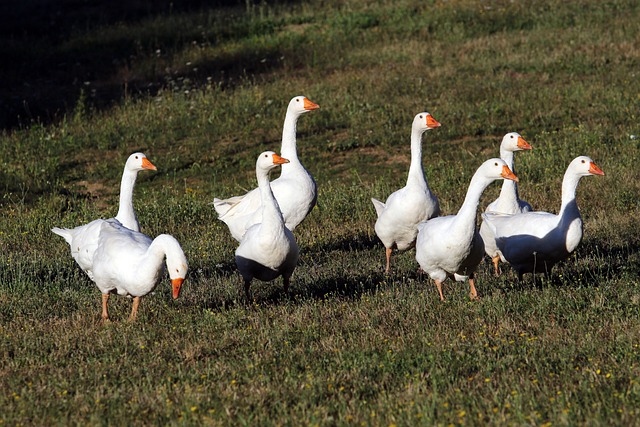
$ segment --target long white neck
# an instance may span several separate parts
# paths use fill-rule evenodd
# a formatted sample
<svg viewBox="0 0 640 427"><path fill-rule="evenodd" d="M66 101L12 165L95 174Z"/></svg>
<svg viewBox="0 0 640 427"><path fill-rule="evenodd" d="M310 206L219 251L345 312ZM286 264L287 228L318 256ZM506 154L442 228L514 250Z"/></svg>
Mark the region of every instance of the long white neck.
<svg viewBox="0 0 640 427"><path fill-rule="evenodd" d="M562 202L560 211L558 215L559 219L558 228L564 235L565 246L567 253L571 253L579 244L582 239L583 233L583 225L582 220L576 200L576 189L581 177L580 175L567 171L564 176L562 186Z"/></svg>
<svg viewBox="0 0 640 427"><path fill-rule="evenodd" d="M284 227L284 219L277 201L274 196L270 185L268 171L261 169L257 169L256 172L261 199L262 209L262 226L278 228Z"/></svg>
<svg viewBox="0 0 640 427"><path fill-rule="evenodd" d="M475 230L477 210L480 198L483 192L493 180L481 175L478 170L472 178L463 203L456 216L456 227L458 227L462 230L473 232Z"/></svg>
<svg viewBox="0 0 640 427"><path fill-rule="evenodd" d="M424 130L412 128L411 139L411 162L408 175L407 186L411 185L418 186L422 188L428 188L424 172L422 161L422 138Z"/></svg>
<svg viewBox="0 0 640 427"><path fill-rule="evenodd" d="M284 164L282 168L282 174L286 174L287 170L292 169L301 165L297 154L296 139L297 121L299 117L299 113L287 111L285 118L282 135L281 156L289 160L289 164Z"/></svg>
<svg viewBox="0 0 640 427"><path fill-rule="evenodd" d="M578 216L580 215L577 207L576 198L576 192L577 186L580 180L581 176L567 170L563 178L562 187L562 196L561 207L559 215L562 217L564 217L566 211L574 211Z"/></svg>
<svg viewBox="0 0 640 427"><path fill-rule="evenodd" d="M119 209L115 218L124 226L135 231L139 231L139 226L133 205L133 192L137 176L137 171L132 171L125 169L122 176L120 189L119 202Z"/></svg>
<svg viewBox="0 0 640 427"><path fill-rule="evenodd" d="M517 206L518 200L519 200L517 184L515 181L511 180L505 179L502 184L501 191L499 197L500 203L504 203L506 207L507 206ZM501 159L505 161L508 167L515 173L514 166L514 152L509 150L503 149L501 146L500 151L500 155Z"/></svg>
<svg viewBox="0 0 640 427"><path fill-rule="evenodd" d="M576 190L580 181L581 176L568 170L564 173L564 177L562 179L562 204L560 208L560 213L564 210L573 202L575 202L576 196Z"/></svg>
<svg viewBox="0 0 640 427"><path fill-rule="evenodd" d="M163 234L156 237L149 246L144 256L140 261L137 272L138 270L140 277L155 277L158 281L163 272L163 263L166 257L172 256L177 250L182 251L178 242L170 235Z"/></svg>

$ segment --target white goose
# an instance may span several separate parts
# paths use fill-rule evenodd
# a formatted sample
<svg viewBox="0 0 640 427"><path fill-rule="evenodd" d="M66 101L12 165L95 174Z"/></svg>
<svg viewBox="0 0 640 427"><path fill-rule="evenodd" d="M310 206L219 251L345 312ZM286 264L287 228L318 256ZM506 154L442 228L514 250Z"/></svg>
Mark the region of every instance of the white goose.
<svg viewBox="0 0 640 427"><path fill-rule="evenodd" d="M139 231L140 229L133 205L133 191L137 177L138 172L144 170L157 170L155 166L150 162L144 154L138 152L129 156L125 165L121 181L119 201L119 209L115 219L119 221L122 225L134 231ZM98 237L100 229L99 222L94 221L87 224L70 229L54 227L51 231L61 236L70 244L71 252L72 256L78 264L87 274L93 281L92 265L94 252L97 248L98 241Z"/></svg>
<svg viewBox="0 0 640 427"><path fill-rule="evenodd" d="M172 295L174 299L178 298L180 290L188 269L187 261L181 246L175 238L166 234L159 235L154 240L143 234L129 229L123 226L115 219L94 221L95 225L99 230L98 243L92 262L93 268L93 280L102 293L102 316L103 320L109 320L107 305L110 293L133 297L133 306L129 320L135 320L141 297L146 295L154 289L159 282L164 272L164 261L166 257L166 265L172 285Z"/></svg>
<svg viewBox="0 0 640 427"><path fill-rule="evenodd" d="M518 187L517 183L511 180L504 180L499 197L488 205L484 212L508 214L516 214L531 211L532 208L530 204L520 199L518 193ZM500 157L506 162L508 167L515 173L514 164L514 152L522 150L532 150L531 146L518 132L512 132L506 134L503 138L500 147ZM495 237L489 227L483 222L480 228L480 234L484 242L486 254L492 258L495 274L499 275L499 268L500 254L495 242Z"/></svg>
<svg viewBox="0 0 640 427"><path fill-rule="evenodd" d="M269 181L269 172L279 165L285 164L290 161L270 151L260 153L256 165L256 172L261 200L261 222L253 225L246 231L235 253L235 260L244 281L245 292L247 300L251 300L250 285L253 278L265 281L270 281L282 275L284 283L285 292L288 292L290 278L297 264L299 253L299 249L293 234L285 225L283 217L273 193Z"/></svg>
<svg viewBox="0 0 640 427"><path fill-rule="evenodd" d="M439 201L431 191L426 180L422 163L422 136L427 130L442 126L427 111L416 115L412 123L411 140L411 162L406 186L392 193L384 203L374 198L371 199L378 217L375 224L375 232L386 248L386 273L390 272L390 260L394 246L399 250L405 250L413 246L418 232L417 228L418 224L440 214Z"/></svg>
<svg viewBox="0 0 640 427"><path fill-rule="evenodd" d="M271 182L272 191L278 203L288 229L292 231L301 223L316 204L317 196L317 189L315 181L311 175L304 167L298 158L296 144L296 128L298 118L305 113L320 108L303 95L292 98L288 106L283 128L281 152L282 156L289 159L289 163L283 166L280 177ZM254 224L261 222L261 194L257 188L241 196L237 196L226 199L215 198L213 203L220 220L226 223L232 235L236 240L240 241L248 228Z"/></svg>
<svg viewBox="0 0 640 427"><path fill-rule="evenodd" d="M574 251L582 239L583 227L581 216L575 199L577 186L581 177L592 175L604 175L603 171L588 156L581 156L574 159L569 165L564 175L562 186L562 204L558 215L540 211L529 212L513 215L501 215L487 212L483 214L483 220L492 231L503 262L509 262L521 278L524 273L542 273L549 274L553 266Z"/></svg>
<svg viewBox="0 0 640 427"><path fill-rule="evenodd" d="M416 258L421 268L435 281L441 300L444 300L442 289L442 284L447 278L452 276L457 281L465 281L468 277L472 299L478 298L474 282L474 272L483 257L484 251L482 241L476 228L476 215L480 197L485 188L496 179L508 179L517 181L517 178L502 159L496 158L485 161L478 169L472 178L463 203L457 214L431 219L418 225L418 234L416 244Z"/></svg>

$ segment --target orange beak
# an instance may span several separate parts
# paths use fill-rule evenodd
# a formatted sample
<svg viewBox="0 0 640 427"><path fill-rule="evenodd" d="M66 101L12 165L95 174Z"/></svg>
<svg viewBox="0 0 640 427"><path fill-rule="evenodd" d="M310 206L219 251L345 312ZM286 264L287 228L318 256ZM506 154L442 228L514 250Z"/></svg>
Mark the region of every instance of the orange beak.
<svg viewBox="0 0 640 427"><path fill-rule="evenodd" d="M512 180L516 182L520 181L519 180L517 176L512 172L508 166L504 165L502 169L502 171L501 176L506 179Z"/></svg>
<svg viewBox="0 0 640 427"><path fill-rule="evenodd" d="M429 113L426 118L426 123L428 128L436 128L441 126L441 122L440 124L437 120L435 120Z"/></svg>
<svg viewBox="0 0 640 427"><path fill-rule="evenodd" d="M520 136L519 135L517 142L517 147L522 150L528 150L532 149L532 146L528 143Z"/></svg>
<svg viewBox="0 0 640 427"><path fill-rule="evenodd" d="M184 280L183 278L178 278L171 280L172 288L172 293L173 299L177 299L179 296L182 284Z"/></svg>
<svg viewBox="0 0 640 427"><path fill-rule="evenodd" d="M273 163L279 165L280 165L291 162L287 159L282 157L277 154L274 153L272 156L273 158Z"/></svg>
<svg viewBox="0 0 640 427"><path fill-rule="evenodd" d="M307 98L305 96L304 101L304 106L305 110L312 110L319 109L320 107L320 106L314 103Z"/></svg>
<svg viewBox="0 0 640 427"><path fill-rule="evenodd" d="M145 157L146 158L142 158L142 165L143 169L153 170L156 171L157 169L155 165L154 165Z"/></svg>
<svg viewBox="0 0 640 427"><path fill-rule="evenodd" d="M594 175L605 175L605 174L595 163L591 162L590 164L589 173L593 174Z"/></svg>

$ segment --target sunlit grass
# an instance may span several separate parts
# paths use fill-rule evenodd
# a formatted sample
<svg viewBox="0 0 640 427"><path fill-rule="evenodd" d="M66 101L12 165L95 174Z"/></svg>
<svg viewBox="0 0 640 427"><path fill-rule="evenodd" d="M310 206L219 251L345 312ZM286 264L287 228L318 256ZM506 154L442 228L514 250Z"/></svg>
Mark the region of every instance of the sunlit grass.
<svg viewBox="0 0 640 427"><path fill-rule="evenodd" d="M71 106L52 121L3 132L0 138L0 424L339 425L634 425L640 418L640 303L637 160L640 156L638 109L640 105L638 6L633 1L593 2L479 2L462 0L443 2L316 2L251 5L155 15L134 23L127 21L79 28L58 44L43 40L54 58L78 57L88 69L110 55L109 61ZM479 267L477 286L482 300L469 302L467 284L445 282L446 302L440 303L434 284L418 272L414 249L396 255L393 275L383 275L384 250L374 233L375 212L370 197L383 198L404 184L409 162L410 121L417 112L427 110L444 125L423 137L426 176L446 215L459 209L472 173L487 158L496 156L504 132L519 131L535 149L516 157L521 196L539 210L559 211L561 178L569 162L578 155L590 155L607 175L582 179L577 192L586 234L580 248L548 278L518 280L507 265L501 277L493 277L488 262ZM245 303L233 258L236 244L209 204L215 197L236 195L255 186L255 155L265 149L279 150L285 107L292 96L304 94L322 107L298 122L298 153L319 184L318 206L295 232L302 251L289 296L283 294L281 280L252 285L256 303ZM101 325L99 291L74 262L64 241L50 232L52 226L70 227L114 215L123 160L133 151L144 151L159 170L139 174L134 203L145 234L171 233L181 242L191 268L180 299L172 301L166 280L142 302L137 323L126 323L131 300L112 297L112 325ZM99 97L104 86L125 87L129 91L106 107ZM498 195L498 183L487 188L480 208ZM133 93L134 83L150 89Z"/></svg>

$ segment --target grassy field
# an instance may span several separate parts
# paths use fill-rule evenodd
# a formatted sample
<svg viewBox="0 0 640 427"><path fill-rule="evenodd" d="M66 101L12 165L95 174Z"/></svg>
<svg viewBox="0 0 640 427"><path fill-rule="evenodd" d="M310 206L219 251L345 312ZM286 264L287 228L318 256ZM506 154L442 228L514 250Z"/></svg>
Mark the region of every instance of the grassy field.
<svg viewBox="0 0 640 427"><path fill-rule="evenodd" d="M383 1L374 5L362 0L294 2L180 2L150 6L134 1L126 6L68 1L28 1L0 16L0 53L6 60L1 73L0 198L0 425L640 425L640 180L640 6L634 1ZM434 284L418 274L413 250L394 255L394 273L384 276L384 249L374 233L375 212L369 198L384 199L407 180L411 120L420 111L429 111L443 125L423 137L426 176L446 215L458 211L473 172L485 159L497 156L502 134L518 130L535 149L515 158L521 196L539 210L559 211L561 177L572 158L589 154L607 175L582 179L577 192L586 234L577 251L546 280L518 280L509 267L496 279L487 259L476 276L480 301L469 301L467 284L444 284L446 302L440 302ZM209 204L214 198L235 195L255 186L255 158L264 149L278 150L286 105L294 95L305 95L322 107L298 122L298 155L319 183L318 205L295 232L302 254L287 297L280 281L253 284L254 304L245 304L233 256L236 244ZM110 300L112 324L100 323L100 293L70 257L67 243L49 231L54 226L71 227L115 215L123 163L133 151L144 151L159 171L140 173L134 203L145 234L171 233L181 242L191 266L180 300L171 300L168 278L142 301L136 324L126 322L132 301L117 296ZM497 182L485 191L480 210L499 194Z"/></svg>

